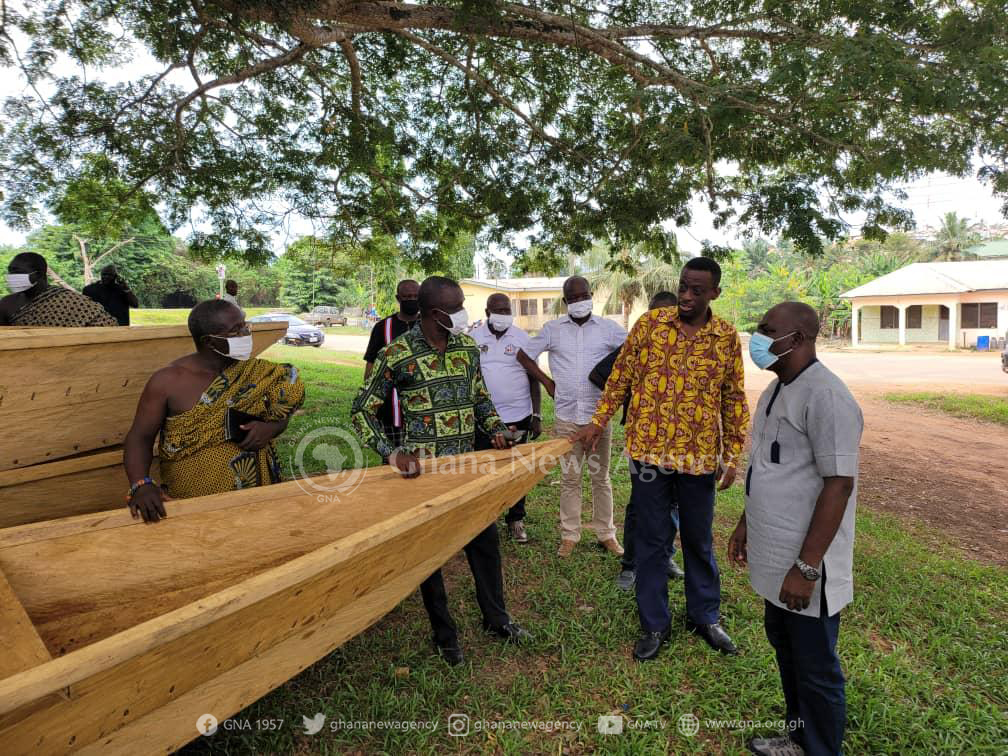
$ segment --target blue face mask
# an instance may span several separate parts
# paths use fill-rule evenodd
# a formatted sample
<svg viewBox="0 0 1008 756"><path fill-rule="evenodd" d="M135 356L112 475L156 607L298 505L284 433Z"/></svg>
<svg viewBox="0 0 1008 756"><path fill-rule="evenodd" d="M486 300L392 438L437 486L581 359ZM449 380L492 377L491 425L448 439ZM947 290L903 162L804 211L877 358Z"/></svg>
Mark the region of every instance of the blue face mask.
<svg viewBox="0 0 1008 756"><path fill-rule="evenodd" d="M749 342L749 349L750 357L757 366L762 369L767 369L777 362L779 358L790 353L793 349L787 351L780 354L771 353L771 347L776 341L788 338L798 332L796 331L775 339L773 339L763 333L757 332L753 333Z"/></svg>

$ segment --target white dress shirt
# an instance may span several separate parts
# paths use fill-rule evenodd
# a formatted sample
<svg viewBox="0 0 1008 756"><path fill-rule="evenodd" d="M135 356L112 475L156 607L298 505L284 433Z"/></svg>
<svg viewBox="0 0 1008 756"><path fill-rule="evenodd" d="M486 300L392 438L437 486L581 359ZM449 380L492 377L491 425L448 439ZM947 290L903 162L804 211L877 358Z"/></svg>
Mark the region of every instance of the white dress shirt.
<svg viewBox="0 0 1008 756"><path fill-rule="evenodd" d="M525 419L533 413L528 374L516 358L519 350L523 350L528 354L530 338L526 332L512 324L500 338L490 331L488 323L484 322L470 333L480 349L481 370L495 408L505 425Z"/></svg>
<svg viewBox="0 0 1008 756"><path fill-rule="evenodd" d="M580 327L566 315L546 323L538 334L530 339L529 346L523 350L534 360L543 352L548 352L549 369L556 386L554 400L556 418L567 422L583 425L590 423L602 392L589 381L588 376L597 363L614 350L622 346L627 337L627 333L616 321L593 314Z"/></svg>

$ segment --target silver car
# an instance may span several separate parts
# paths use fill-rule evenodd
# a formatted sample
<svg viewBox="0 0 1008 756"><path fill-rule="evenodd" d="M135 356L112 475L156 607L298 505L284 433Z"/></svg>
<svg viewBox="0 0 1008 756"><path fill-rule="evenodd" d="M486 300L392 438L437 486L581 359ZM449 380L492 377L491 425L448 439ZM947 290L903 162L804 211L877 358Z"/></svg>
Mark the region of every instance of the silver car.
<svg viewBox="0 0 1008 756"><path fill-rule="evenodd" d="M281 313L270 313L249 318L247 322L272 322L287 321L288 329L280 341L288 345L321 347L325 339L324 331L320 328L316 327L293 315Z"/></svg>

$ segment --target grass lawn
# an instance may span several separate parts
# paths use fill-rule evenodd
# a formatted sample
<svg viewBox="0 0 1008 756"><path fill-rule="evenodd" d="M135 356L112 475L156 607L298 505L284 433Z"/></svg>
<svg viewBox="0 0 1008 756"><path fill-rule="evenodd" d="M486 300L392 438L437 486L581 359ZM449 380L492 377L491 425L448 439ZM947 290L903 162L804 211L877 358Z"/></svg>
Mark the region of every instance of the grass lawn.
<svg viewBox="0 0 1008 756"><path fill-rule="evenodd" d="M716 550L722 566L723 622L743 652L736 658L720 657L677 625L658 662L638 666L629 657L638 629L633 597L615 590L618 562L594 546L588 532L570 560L557 559L556 471L528 495L530 545L502 542L508 611L536 635L530 647L509 648L482 633L470 574L463 555L456 556L445 569L451 609L460 627L466 664L450 669L430 652L428 620L416 593L371 628L233 718L240 722L283 718L283 726L276 732L221 730L186 747L185 752L258 753L417 753L586 754L743 753L745 741L757 731L744 722L768 722L783 717L781 692L773 657L762 628L762 601L749 588L747 576L723 565L726 540L744 504L739 485L719 496L715 524ZM1008 570L977 564L950 550L936 550L912 527L888 515L862 511L858 514L855 603L844 612L839 648L848 680L847 753L1004 753L1008 725L1008 658L1003 644L1008 628ZM309 387L304 413L293 420L280 449L288 459L300 436L320 421L346 425L349 405L361 379L361 368L340 364L326 351L273 347L266 356L297 363ZM447 734L447 718L455 713L490 722L563 722L576 729L483 731L456 738ZM434 722L436 730L331 729L332 722ZM615 443L613 484L619 523L629 494L629 477ZM623 735L602 735L596 730L600 714L624 716ZM319 712L328 718L320 734L303 735L302 718ZM671 584L671 600L676 624L685 612L681 582ZM701 726L694 736L683 735L676 725L684 713L698 717ZM711 720L743 720L732 726ZM552 424L552 405L543 410Z"/></svg>
<svg viewBox="0 0 1008 756"><path fill-rule="evenodd" d="M169 325L186 324L191 308L167 308L163 309L134 309L130 311L130 325ZM263 307L245 307L245 312L249 317L275 311L277 308Z"/></svg>
<svg viewBox="0 0 1008 756"><path fill-rule="evenodd" d="M970 418L1008 425L1008 399L995 396L972 394L944 394L933 392L897 392L885 394L885 398L891 402L921 405L960 417Z"/></svg>

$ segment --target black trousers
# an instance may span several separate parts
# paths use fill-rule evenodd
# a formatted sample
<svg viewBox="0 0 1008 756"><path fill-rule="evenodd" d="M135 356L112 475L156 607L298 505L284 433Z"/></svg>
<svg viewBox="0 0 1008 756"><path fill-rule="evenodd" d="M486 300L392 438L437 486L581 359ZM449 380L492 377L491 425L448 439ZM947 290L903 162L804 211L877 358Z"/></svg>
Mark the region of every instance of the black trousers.
<svg viewBox="0 0 1008 756"><path fill-rule="evenodd" d="M635 571L636 548L634 535L637 527L637 516L632 495L625 510L623 537L624 554L621 559L621 566L623 570ZM669 559L674 555L676 550L674 540L679 528L678 505L671 507L670 532L667 555Z"/></svg>
<svg viewBox="0 0 1008 756"><path fill-rule="evenodd" d="M494 522L466 545L464 549L474 580L477 600L486 625L497 627L507 624L510 620L505 608L501 558L497 526ZM439 569L421 584L420 589L424 605L429 617L435 642L442 646L456 646L458 641L457 627L449 611L442 573Z"/></svg>
<svg viewBox="0 0 1008 756"><path fill-rule="evenodd" d="M840 624L840 613L828 616L826 598L823 592L819 618L792 612L765 601L765 629L767 637L775 651L786 705L786 721L793 740L800 744L806 753L815 756L830 756L841 753L846 716L845 679L836 649Z"/></svg>
<svg viewBox="0 0 1008 756"><path fill-rule="evenodd" d="M667 566L671 510L678 506L680 534L684 564L684 583L687 617L697 624L711 624L719 621L720 593L720 576L713 550L712 529L715 499L715 474L693 475L665 470L642 462L630 460L633 505L637 513L634 537L636 548L636 595L641 628L647 632L663 630L669 626L671 617L669 608Z"/></svg>
<svg viewBox="0 0 1008 756"><path fill-rule="evenodd" d="M523 497L511 506L505 516L505 522L508 524L525 519L526 514L525 503L526 499ZM474 441L476 450L487 450L493 448L490 438L477 427ZM513 423L505 423L505 425L514 426L521 431L526 431L525 440L528 440L528 433L531 426L532 416L530 415L521 420Z"/></svg>

